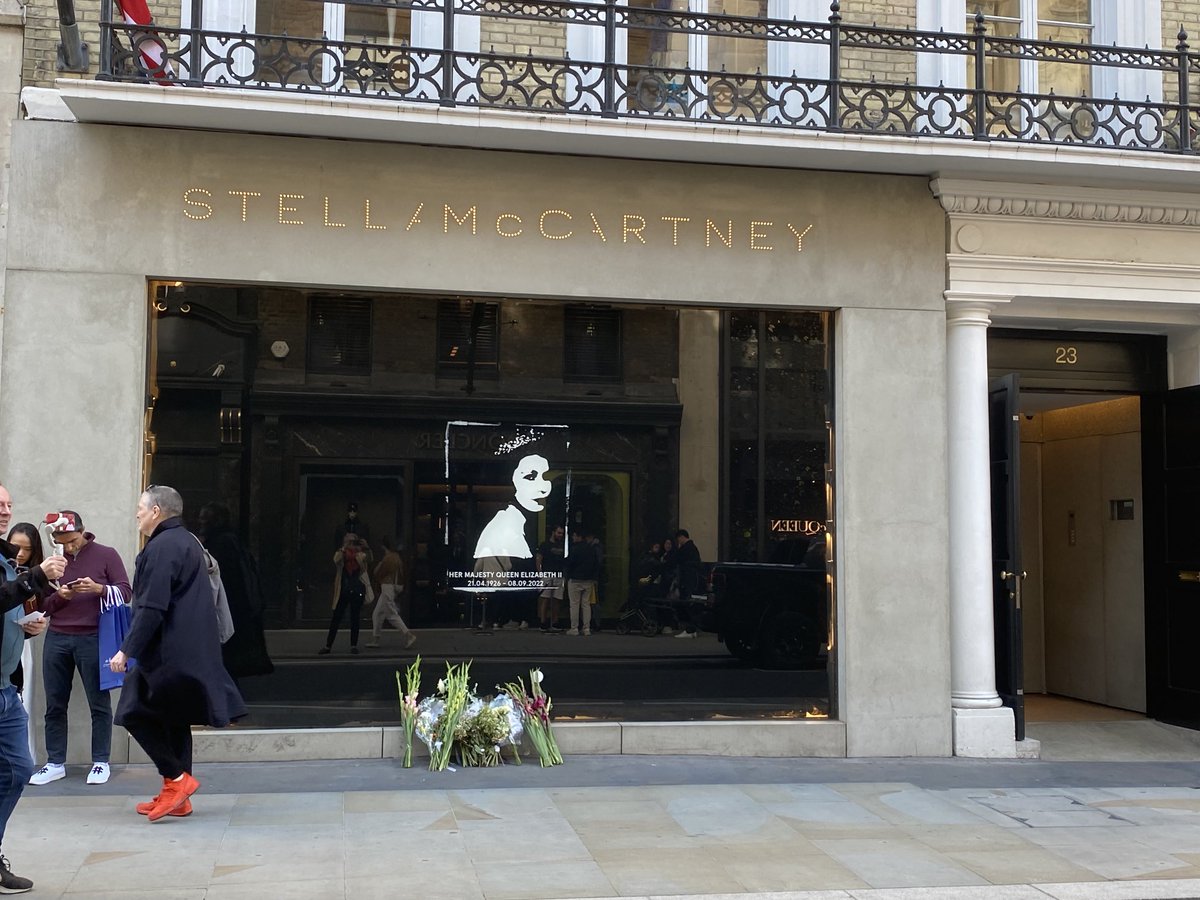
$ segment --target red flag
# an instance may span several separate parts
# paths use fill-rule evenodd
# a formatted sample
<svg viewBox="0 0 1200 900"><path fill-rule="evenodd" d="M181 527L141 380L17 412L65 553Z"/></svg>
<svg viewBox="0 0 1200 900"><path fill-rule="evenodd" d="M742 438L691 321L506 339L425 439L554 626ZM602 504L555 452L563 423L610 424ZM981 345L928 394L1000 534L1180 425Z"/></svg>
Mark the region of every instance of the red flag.
<svg viewBox="0 0 1200 900"><path fill-rule="evenodd" d="M157 81L164 84L173 83L175 74L166 58L167 49L161 40L154 31L140 31L134 30L129 32L131 40L136 46L144 68ZM116 0L117 5L126 24L132 26L153 27L153 19L145 0Z"/></svg>

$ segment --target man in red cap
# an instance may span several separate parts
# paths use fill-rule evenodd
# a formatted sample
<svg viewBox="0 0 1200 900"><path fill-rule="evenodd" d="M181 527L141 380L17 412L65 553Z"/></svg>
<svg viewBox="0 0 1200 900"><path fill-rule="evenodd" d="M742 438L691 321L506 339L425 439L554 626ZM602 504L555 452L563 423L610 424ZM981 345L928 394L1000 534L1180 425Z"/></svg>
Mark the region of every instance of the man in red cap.
<svg viewBox="0 0 1200 900"><path fill-rule="evenodd" d="M44 519L55 543L61 546L68 563L59 588L44 598L40 608L51 619L43 650L42 672L46 699L45 730L47 762L30 777L30 785L42 785L64 778L68 738L68 709L75 671L79 672L91 711L91 764L86 783L99 785L109 781L112 722L111 695L99 685L99 632L100 604L107 591L127 603L132 591L124 564L115 549L96 542L93 534L85 530L80 514L72 510L51 511Z"/></svg>

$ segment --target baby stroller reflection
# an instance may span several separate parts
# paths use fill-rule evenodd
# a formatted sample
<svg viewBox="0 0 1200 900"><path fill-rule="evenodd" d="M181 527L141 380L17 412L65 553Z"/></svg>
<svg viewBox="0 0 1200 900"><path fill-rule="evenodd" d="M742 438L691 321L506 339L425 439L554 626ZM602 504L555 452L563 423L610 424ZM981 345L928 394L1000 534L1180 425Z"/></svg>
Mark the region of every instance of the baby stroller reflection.
<svg viewBox="0 0 1200 900"><path fill-rule="evenodd" d="M621 608L615 630L619 634L639 633L652 638L666 627L676 629L680 628L680 620L670 593L675 574L670 565L669 556L664 553L662 545L655 541L639 561L635 569L636 579L629 599Z"/></svg>

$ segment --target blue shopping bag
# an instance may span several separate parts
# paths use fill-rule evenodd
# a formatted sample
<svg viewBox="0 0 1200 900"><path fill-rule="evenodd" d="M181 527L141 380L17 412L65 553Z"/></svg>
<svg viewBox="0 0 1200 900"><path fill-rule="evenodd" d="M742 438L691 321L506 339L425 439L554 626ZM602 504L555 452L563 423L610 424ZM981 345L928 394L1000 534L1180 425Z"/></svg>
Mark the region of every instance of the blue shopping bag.
<svg viewBox="0 0 1200 900"><path fill-rule="evenodd" d="M99 677L101 691L122 687L125 673L113 672L110 667L110 660L119 651L129 629L132 615L130 607L124 603L119 589L112 586L107 586L101 601L98 638L99 642ZM127 669L131 669L136 662L130 658L127 663Z"/></svg>

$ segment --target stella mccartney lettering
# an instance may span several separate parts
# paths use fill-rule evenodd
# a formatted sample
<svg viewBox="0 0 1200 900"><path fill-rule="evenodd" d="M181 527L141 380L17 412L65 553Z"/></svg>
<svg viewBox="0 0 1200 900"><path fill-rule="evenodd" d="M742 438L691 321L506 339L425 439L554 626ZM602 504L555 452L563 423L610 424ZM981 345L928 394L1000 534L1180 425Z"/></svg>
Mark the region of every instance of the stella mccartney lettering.
<svg viewBox="0 0 1200 900"><path fill-rule="evenodd" d="M371 198L352 202L322 194L266 192L237 187L223 190L195 185L182 191L182 215L189 220L358 230L369 233L426 231L469 238L493 232L498 238L511 239L609 243L610 233L614 243L661 248L698 247L720 251L738 247L754 251L802 253L815 224L772 218L734 219L713 215L650 214L645 210L605 214L590 210L553 208L522 210L490 210L476 203L436 203L429 207L436 218L431 226L422 217L427 201L387 205Z"/></svg>

